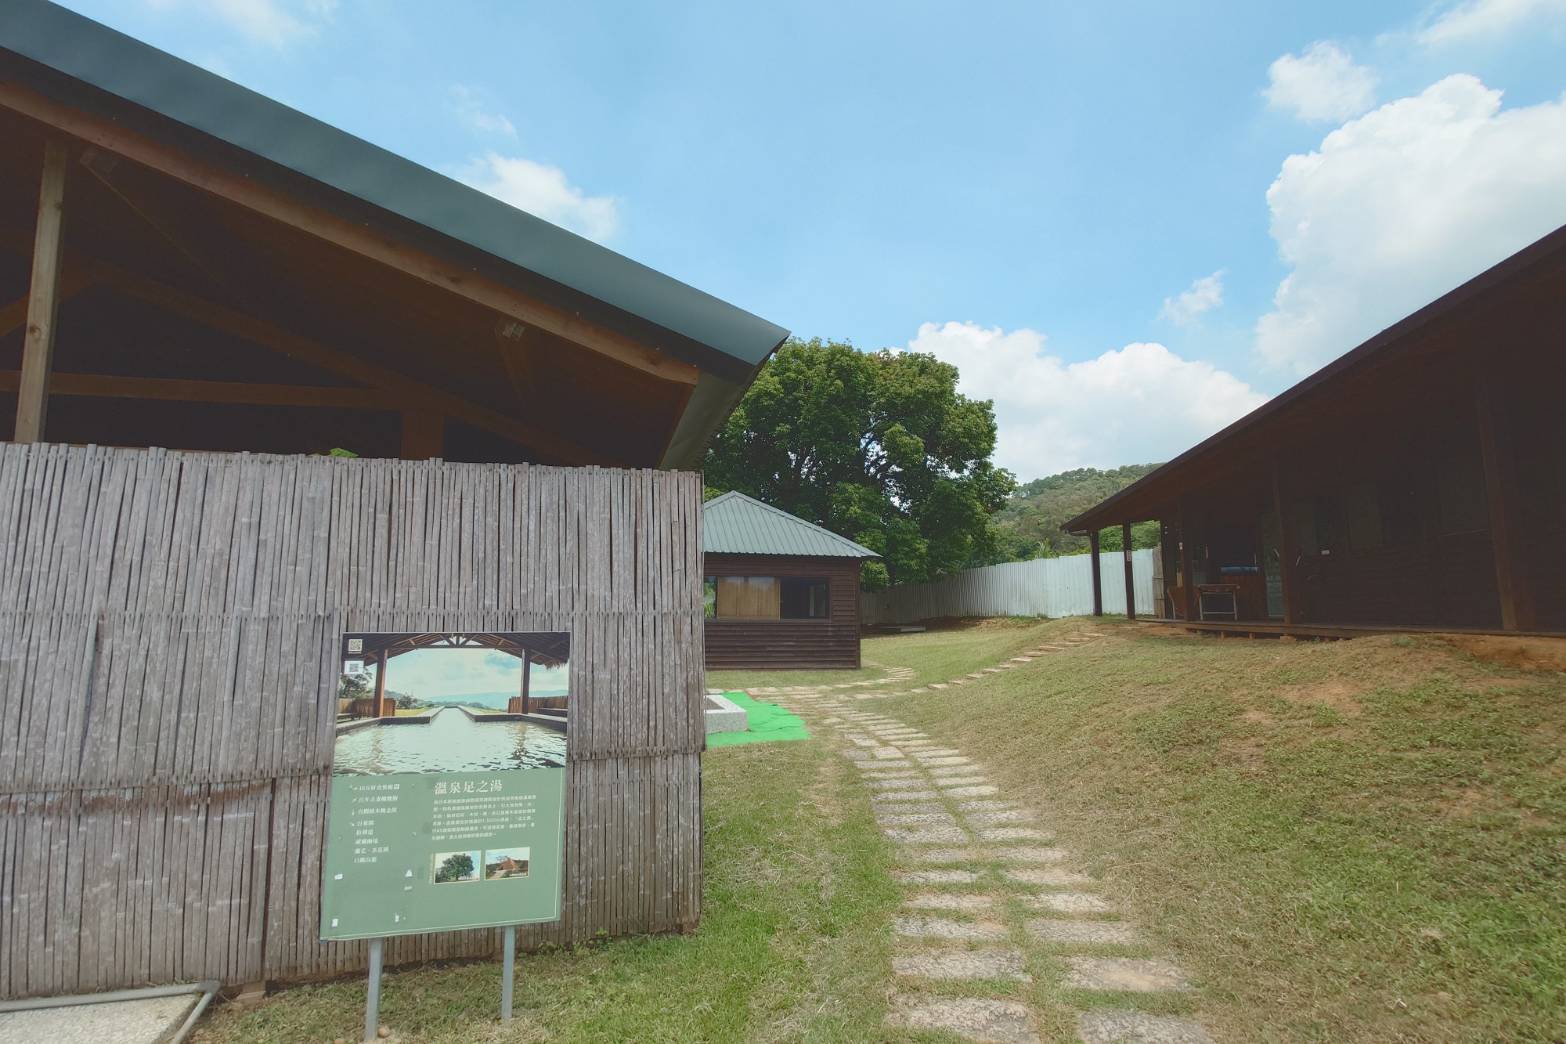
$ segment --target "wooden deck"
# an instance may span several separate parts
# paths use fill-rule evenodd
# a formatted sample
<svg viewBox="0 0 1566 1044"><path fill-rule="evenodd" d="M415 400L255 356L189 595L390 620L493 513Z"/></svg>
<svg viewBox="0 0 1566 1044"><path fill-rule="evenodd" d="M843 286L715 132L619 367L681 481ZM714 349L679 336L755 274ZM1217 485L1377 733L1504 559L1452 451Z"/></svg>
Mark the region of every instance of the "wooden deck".
<svg viewBox="0 0 1566 1044"><path fill-rule="evenodd" d="M1485 635L1539 638L1566 638L1566 632L1529 631L1401 625L1325 624L1286 624L1276 621L1247 621L1213 620L1191 621L1177 618L1137 617L1136 623L1160 624L1228 636L1261 637L1289 637L1328 639L1348 639L1370 635L1411 633Z"/></svg>

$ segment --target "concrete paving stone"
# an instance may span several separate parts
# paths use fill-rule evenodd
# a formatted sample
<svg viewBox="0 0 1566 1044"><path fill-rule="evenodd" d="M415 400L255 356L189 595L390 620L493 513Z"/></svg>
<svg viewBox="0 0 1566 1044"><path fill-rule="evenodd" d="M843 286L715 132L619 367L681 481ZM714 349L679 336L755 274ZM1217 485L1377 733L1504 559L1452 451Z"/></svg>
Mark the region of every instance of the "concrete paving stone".
<svg viewBox="0 0 1566 1044"><path fill-rule="evenodd" d="M948 684L955 685L964 685L967 683L967 679L963 678L957 678L951 680Z"/></svg>
<svg viewBox="0 0 1566 1044"><path fill-rule="evenodd" d="M994 850L994 857L1005 862L1028 864L1055 864L1069 859L1067 850L1055 847L1035 846L1017 846L1013 847L1005 847Z"/></svg>
<svg viewBox="0 0 1566 1044"><path fill-rule="evenodd" d="M947 747L942 747L919 752L921 753L914 755L921 760L926 760L939 757L962 757L962 752L956 749Z"/></svg>
<svg viewBox="0 0 1566 1044"><path fill-rule="evenodd" d="M906 790L902 791L889 791L874 796L873 801L877 801L887 804L900 801L913 802L933 801L939 798L938 792L931 790Z"/></svg>
<svg viewBox="0 0 1566 1044"><path fill-rule="evenodd" d="M980 826L976 833L986 842L1001 843L1032 841L1049 841L1054 837L1050 832L1029 826Z"/></svg>
<svg viewBox="0 0 1566 1044"><path fill-rule="evenodd" d="M898 880L911 885L961 885L977 883L980 874L971 870L953 868L949 869L899 870L892 872Z"/></svg>
<svg viewBox="0 0 1566 1044"><path fill-rule="evenodd" d="M1024 904L1035 909L1067 914L1092 914L1113 912L1113 906L1101 896L1085 892L1052 892L1023 897Z"/></svg>
<svg viewBox="0 0 1566 1044"><path fill-rule="evenodd" d="M1068 988L1146 993L1189 990L1190 983L1182 970L1170 961L1162 959L1085 956L1069 956L1064 959L1069 969L1062 983Z"/></svg>
<svg viewBox="0 0 1566 1044"><path fill-rule="evenodd" d="M876 748L880 746L880 742L873 738L862 734L854 733L845 733L845 737L852 743L857 746L863 748Z"/></svg>
<svg viewBox="0 0 1566 1044"><path fill-rule="evenodd" d="M153 1044L170 1039L200 996L193 993L174 996L0 1013L0 1040L15 1042L33 1041L88 1042L95 1044Z"/></svg>
<svg viewBox="0 0 1566 1044"><path fill-rule="evenodd" d="M880 795L873 799L872 808L876 815L891 814L940 813L949 815L944 804L936 800L886 801ZM890 795L898 798L904 795Z"/></svg>
<svg viewBox="0 0 1566 1044"><path fill-rule="evenodd" d="M941 690L946 689L949 685L949 683L931 683L930 688L936 690Z"/></svg>
<svg viewBox="0 0 1566 1044"><path fill-rule="evenodd" d="M991 896L979 894L939 892L924 892L911 895L905 899L904 906L910 909L969 912L984 911L991 909L994 903Z"/></svg>
<svg viewBox="0 0 1566 1044"><path fill-rule="evenodd" d="M1056 887L1077 887L1092 884L1093 879L1082 873L1056 866L1042 867L1008 867L1003 870L1005 877L1015 883ZM1060 850L1049 849L1045 851L1056 852Z"/></svg>
<svg viewBox="0 0 1566 1044"><path fill-rule="evenodd" d="M917 777L907 777L903 778L867 778L866 781L872 788L884 791L928 788L930 781Z"/></svg>
<svg viewBox="0 0 1566 1044"><path fill-rule="evenodd" d="M1038 919L1027 922L1027 931L1035 938L1045 942L1062 944L1137 945L1144 941L1134 925L1123 922Z"/></svg>
<svg viewBox="0 0 1566 1044"><path fill-rule="evenodd" d="M883 827L882 832L890 839L901 844L914 845L942 845L964 843L970 839L968 833L959 827L953 825L947 826L901 827Z"/></svg>
<svg viewBox="0 0 1566 1044"><path fill-rule="evenodd" d="M879 760L906 760L904 755L901 750L893 746L880 746L872 751L874 757Z"/></svg>
<svg viewBox="0 0 1566 1044"><path fill-rule="evenodd" d="M1020 663L1027 663L1032 662L1032 657L1028 656L1019 656L1011 658L1011 662Z"/></svg>
<svg viewBox="0 0 1566 1044"><path fill-rule="evenodd" d="M988 667L983 669L983 673L993 674L1000 673L1001 669L997 667Z"/></svg>
<svg viewBox="0 0 1566 1044"><path fill-rule="evenodd" d="M977 825L995 825L1011 823L1031 823L1036 818L1032 812L1022 809L1011 808L988 811L975 811L967 814L970 823Z"/></svg>
<svg viewBox="0 0 1566 1044"><path fill-rule="evenodd" d="M986 799L960 801L957 807L962 811L969 813L976 813L1013 810L1019 808L1014 803L1002 800Z"/></svg>
<svg viewBox="0 0 1566 1044"><path fill-rule="evenodd" d="M906 862L925 864L970 864L981 859L983 853L967 847L946 847L935 846L926 848L910 848L898 852L899 859Z"/></svg>
<svg viewBox="0 0 1566 1044"><path fill-rule="evenodd" d="M865 750L857 748L853 748L842 751L844 757L852 761L856 762L873 760L871 753Z"/></svg>
<svg viewBox="0 0 1566 1044"><path fill-rule="evenodd" d="M922 950L893 956L893 971L897 976L949 980L983 980L1006 979L1023 982L1031 982L1031 977L1024 970L1024 958L1020 951L1013 949L990 950Z"/></svg>
<svg viewBox="0 0 1566 1044"><path fill-rule="evenodd" d="M956 818L943 809L939 811L920 812L878 811L876 817L881 826L916 826L925 825L956 826Z"/></svg>
<svg viewBox="0 0 1566 1044"><path fill-rule="evenodd" d="M900 914L893 919L893 926L896 934L908 937L966 941L1003 939L1006 935L1006 927L1000 923L989 921L962 921L930 914Z"/></svg>
<svg viewBox="0 0 1566 1044"><path fill-rule="evenodd" d="M999 788L993 785L982 782L982 777L973 777L944 780L936 780L936 785L942 788L950 798L967 798L991 796L999 792Z"/></svg>
<svg viewBox="0 0 1566 1044"><path fill-rule="evenodd" d="M923 751L924 757L918 758L923 764L930 767L949 766L972 766L972 760L962 755L936 756L933 752Z"/></svg>
<svg viewBox="0 0 1566 1044"><path fill-rule="evenodd" d="M917 1031L945 1031L966 1039L987 1044L1035 1044L1039 1039L1032 1029L1029 1011L1024 1004L1013 1001L973 998L929 999L920 997L895 997L886 1023L893 1028Z"/></svg>
<svg viewBox="0 0 1566 1044"><path fill-rule="evenodd" d="M970 766L926 766L932 776L943 777L972 775L976 771Z"/></svg>
<svg viewBox="0 0 1566 1044"><path fill-rule="evenodd" d="M904 766L891 766L872 763L857 766L864 777L868 779L923 778L918 769L912 765Z"/></svg>
<svg viewBox="0 0 1566 1044"><path fill-rule="evenodd" d="M1192 1019L1166 1015L1158 1015L1132 1010L1093 1009L1080 1015L1078 1021L1078 1036L1082 1044L1212 1044L1212 1039L1201 1024Z"/></svg>

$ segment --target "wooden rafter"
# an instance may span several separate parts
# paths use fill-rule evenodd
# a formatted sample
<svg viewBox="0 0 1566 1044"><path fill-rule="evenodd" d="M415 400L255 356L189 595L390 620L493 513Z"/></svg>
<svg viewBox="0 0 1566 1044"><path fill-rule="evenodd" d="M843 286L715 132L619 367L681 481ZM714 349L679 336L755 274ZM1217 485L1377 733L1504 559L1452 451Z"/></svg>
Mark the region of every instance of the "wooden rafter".
<svg viewBox="0 0 1566 1044"><path fill-rule="evenodd" d="M64 144L51 137L45 143L40 183L22 361L17 390L17 405L13 438L18 443L38 442L44 438L59 296L59 274L63 249L63 227L67 156Z"/></svg>
<svg viewBox="0 0 1566 1044"><path fill-rule="evenodd" d="M640 342L557 307L542 302L462 266L453 264L369 227L298 200L259 181L169 147L106 119L70 107L14 83L0 84L0 105L227 201L266 216L349 251L484 306L504 316L555 335L657 379L693 385L701 373L696 367L650 348Z"/></svg>
<svg viewBox="0 0 1566 1044"><path fill-rule="evenodd" d="M415 408L420 402L414 396L372 388L263 384L223 381L54 372L51 377L50 394L63 396L268 406L319 407L341 409L396 410ZM0 371L0 391L15 391L20 383L20 371Z"/></svg>
<svg viewBox="0 0 1566 1044"><path fill-rule="evenodd" d="M474 403L422 381L281 328L272 323L101 261L90 263L90 276L134 297L321 368L416 401L426 409L454 418L572 464L603 462L602 456L550 430Z"/></svg>

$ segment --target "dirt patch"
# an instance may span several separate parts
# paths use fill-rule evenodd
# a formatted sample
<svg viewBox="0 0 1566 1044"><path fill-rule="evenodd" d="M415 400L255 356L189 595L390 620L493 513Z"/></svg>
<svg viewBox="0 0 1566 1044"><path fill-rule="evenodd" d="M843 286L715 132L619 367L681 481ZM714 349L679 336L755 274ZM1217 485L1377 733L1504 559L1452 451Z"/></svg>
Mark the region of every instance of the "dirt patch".
<svg viewBox="0 0 1566 1044"><path fill-rule="evenodd" d="M1448 635L1441 639L1454 648L1483 661L1520 669L1566 672L1566 639L1468 635Z"/></svg>
<svg viewBox="0 0 1566 1044"><path fill-rule="evenodd" d="M1357 697L1364 691L1364 687L1344 679L1329 679L1321 682L1307 683L1282 687L1278 692L1281 697L1292 704L1311 706L1325 706L1337 711L1346 717L1357 717L1363 709Z"/></svg>
<svg viewBox="0 0 1566 1044"><path fill-rule="evenodd" d="M1251 724L1270 726L1275 724L1275 718L1268 712L1254 708L1243 711L1240 716L1241 720Z"/></svg>
<svg viewBox="0 0 1566 1044"><path fill-rule="evenodd" d="M1191 630L1183 627L1165 624L1144 624L1137 633L1139 636L1144 635L1165 638L1182 638L1198 640L1203 637L1201 632Z"/></svg>

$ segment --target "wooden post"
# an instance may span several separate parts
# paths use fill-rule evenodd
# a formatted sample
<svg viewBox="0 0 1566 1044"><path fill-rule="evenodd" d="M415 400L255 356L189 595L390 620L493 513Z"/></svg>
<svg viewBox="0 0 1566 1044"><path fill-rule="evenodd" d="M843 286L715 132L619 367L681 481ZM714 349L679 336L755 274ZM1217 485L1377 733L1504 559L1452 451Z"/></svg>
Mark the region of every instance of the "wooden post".
<svg viewBox="0 0 1566 1044"><path fill-rule="evenodd" d="M442 457L444 453L444 415L431 410L406 410L402 413L401 458L407 460L422 460Z"/></svg>
<svg viewBox="0 0 1566 1044"><path fill-rule="evenodd" d="M373 710L373 716L377 718L384 716L385 692L387 669L389 658L384 649L380 654L376 672L375 693L372 706Z"/></svg>
<svg viewBox="0 0 1566 1044"><path fill-rule="evenodd" d="M1275 457L1272 463L1272 489L1273 507L1279 526L1279 576L1282 589L1284 617L1284 624L1291 625L1301 622L1296 566L1299 556L1296 531L1288 512L1281 462Z"/></svg>
<svg viewBox="0 0 1566 1044"><path fill-rule="evenodd" d="M1102 580L1100 570L1100 532L1096 528L1089 533L1091 557L1091 563L1093 598L1093 615L1100 618L1103 614Z"/></svg>
<svg viewBox="0 0 1566 1044"><path fill-rule="evenodd" d="M1121 527L1123 549L1122 553L1126 606L1126 615L1128 620L1135 619L1136 615L1134 582L1133 575L1133 559L1131 523L1123 522Z"/></svg>
<svg viewBox="0 0 1566 1044"><path fill-rule="evenodd" d="M1196 619L1196 586L1192 561L1191 534L1186 502L1182 499L1179 504L1180 557L1182 601L1181 609L1185 620L1190 621Z"/></svg>
<svg viewBox="0 0 1566 1044"><path fill-rule="evenodd" d="M524 650L522 658L521 697L521 707L524 714L531 713L530 698L530 677L531 655L530 650Z"/></svg>
<svg viewBox="0 0 1566 1044"><path fill-rule="evenodd" d="M1490 533L1503 630L1532 630L1537 628L1536 612L1528 571L1520 560L1521 540L1515 528L1520 512L1517 469L1508 413L1494 375L1481 371L1476 382L1476 415L1490 525Z"/></svg>
<svg viewBox="0 0 1566 1044"><path fill-rule="evenodd" d="M64 145L52 138L45 142L24 342L13 439L21 444L41 441L44 437L59 294L59 273L62 250L63 209L67 159Z"/></svg>

